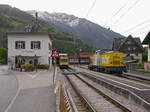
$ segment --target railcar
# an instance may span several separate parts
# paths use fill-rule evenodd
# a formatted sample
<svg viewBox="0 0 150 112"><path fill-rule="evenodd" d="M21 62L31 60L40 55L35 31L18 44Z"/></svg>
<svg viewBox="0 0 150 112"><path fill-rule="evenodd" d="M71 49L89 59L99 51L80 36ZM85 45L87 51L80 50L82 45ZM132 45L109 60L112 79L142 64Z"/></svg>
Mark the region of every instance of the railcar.
<svg viewBox="0 0 150 112"><path fill-rule="evenodd" d="M98 51L93 55L95 56L91 56L90 59L90 63L88 67L91 70L102 72L109 73L121 73L126 71L126 67L123 60L124 54L124 53L116 51L105 51L107 52L102 51Z"/></svg>
<svg viewBox="0 0 150 112"><path fill-rule="evenodd" d="M59 67L62 68L68 68L69 64L68 57L67 55L60 55L59 62Z"/></svg>

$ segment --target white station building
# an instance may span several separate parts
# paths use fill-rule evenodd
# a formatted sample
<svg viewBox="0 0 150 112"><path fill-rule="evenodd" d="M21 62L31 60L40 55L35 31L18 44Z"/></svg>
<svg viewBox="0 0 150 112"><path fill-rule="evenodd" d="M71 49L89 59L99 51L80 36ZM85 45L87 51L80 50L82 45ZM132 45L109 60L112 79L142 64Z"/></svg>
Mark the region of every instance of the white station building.
<svg viewBox="0 0 150 112"><path fill-rule="evenodd" d="M26 26L24 31L15 31L9 32L7 33L8 41L8 64L12 66L10 67L16 68L17 63L18 64L25 63L29 63L34 66L41 65L50 65L52 61L51 57L52 49L52 38L50 34L45 32L40 32L36 29L37 27L35 24L34 25L30 25Z"/></svg>

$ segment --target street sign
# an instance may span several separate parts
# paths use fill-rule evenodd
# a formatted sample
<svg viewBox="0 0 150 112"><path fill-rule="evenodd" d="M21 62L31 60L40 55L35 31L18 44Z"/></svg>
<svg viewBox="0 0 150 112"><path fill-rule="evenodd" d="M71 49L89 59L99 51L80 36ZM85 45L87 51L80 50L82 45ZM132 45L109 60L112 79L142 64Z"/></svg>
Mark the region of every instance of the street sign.
<svg viewBox="0 0 150 112"><path fill-rule="evenodd" d="M55 58L59 58L60 57L59 52L55 49L52 53L51 57Z"/></svg>

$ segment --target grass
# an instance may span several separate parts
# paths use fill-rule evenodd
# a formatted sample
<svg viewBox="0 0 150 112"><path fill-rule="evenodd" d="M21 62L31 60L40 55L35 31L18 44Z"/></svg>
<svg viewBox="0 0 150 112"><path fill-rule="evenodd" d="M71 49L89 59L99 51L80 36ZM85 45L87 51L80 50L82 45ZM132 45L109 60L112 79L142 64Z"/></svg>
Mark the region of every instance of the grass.
<svg viewBox="0 0 150 112"><path fill-rule="evenodd" d="M150 74L150 70L138 69L137 69L134 71L139 72L149 74Z"/></svg>

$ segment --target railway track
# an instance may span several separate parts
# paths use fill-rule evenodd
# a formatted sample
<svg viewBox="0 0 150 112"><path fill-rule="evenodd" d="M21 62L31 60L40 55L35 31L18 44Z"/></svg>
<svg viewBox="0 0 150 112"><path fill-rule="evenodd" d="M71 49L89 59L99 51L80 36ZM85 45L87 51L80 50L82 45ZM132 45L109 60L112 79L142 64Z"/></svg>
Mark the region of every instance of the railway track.
<svg viewBox="0 0 150 112"><path fill-rule="evenodd" d="M115 76L125 78L126 79L135 81L146 84L150 84L150 79L147 79L142 77L138 77L133 75L129 75L128 73L123 73L121 74L113 74ZM79 68L86 69L88 68L82 67ZM112 75L112 74L108 74L108 75ZM96 72L97 72L97 71L96 70ZM106 73L105 72L105 74L106 74Z"/></svg>
<svg viewBox="0 0 150 112"><path fill-rule="evenodd" d="M68 92L65 93L68 93L68 99L70 99L70 103L72 104L71 107L72 107L71 112L96 112L94 109L89 103L83 95L82 97L81 91L76 89L76 88L72 83L69 77L65 77L65 85L70 85L66 88L69 88ZM69 75L73 73L72 70L73 69L61 69L61 70L64 76L65 75ZM69 74L68 72L69 70Z"/></svg>
<svg viewBox="0 0 150 112"><path fill-rule="evenodd" d="M129 75L127 74L129 73L124 73L123 72L122 77L127 79L136 81L147 84L150 84L150 79L148 79L140 77Z"/></svg>
<svg viewBox="0 0 150 112"><path fill-rule="evenodd" d="M104 93L98 89L94 87L89 83L87 82L77 75L78 73L72 73L70 69L68 71L73 75L65 75L65 76L72 88L72 91L75 91L71 94L75 97L73 98L77 108L79 108L79 112L131 112L131 111L121 104L115 100L108 96Z"/></svg>
<svg viewBox="0 0 150 112"><path fill-rule="evenodd" d="M77 89L77 88L72 82L70 78L71 77L66 76L66 78L71 86L72 87L71 92L72 98L74 102L74 103L76 106L76 110L79 112L97 112L87 100L81 93L83 93L81 91Z"/></svg>

